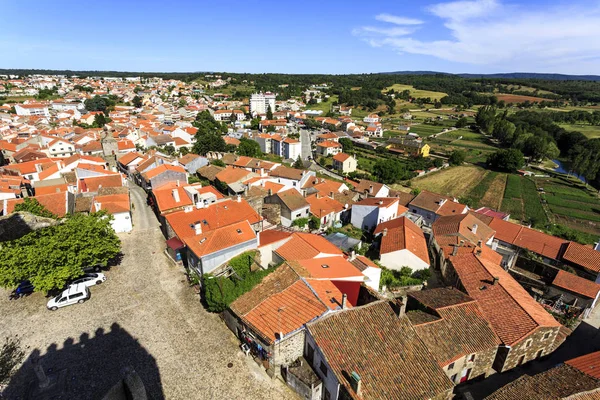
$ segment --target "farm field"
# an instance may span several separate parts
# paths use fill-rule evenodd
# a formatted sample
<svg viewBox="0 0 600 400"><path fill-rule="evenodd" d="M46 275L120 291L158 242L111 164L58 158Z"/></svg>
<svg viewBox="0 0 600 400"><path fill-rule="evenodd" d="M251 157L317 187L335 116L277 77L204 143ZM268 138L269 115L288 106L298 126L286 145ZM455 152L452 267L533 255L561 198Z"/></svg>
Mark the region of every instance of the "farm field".
<svg viewBox="0 0 600 400"><path fill-rule="evenodd" d="M409 90L411 95L416 98L425 98L429 97L433 100L439 100L448 94L441 92L429 91L416 89L411 85L395 84L383 90L384 93L392 89L397 92L401 92L405 90Z"/></svg>
<svg viewBox="0 0 600 400"><path fill-rule="evenodd" d="M306 109L309 110L319 110L324 112L320 115L323 116L331 110L332 103L337 101L338 99L337 95L332 95L327 102L323 102L311 105L307 105ZM356 110L353 108L352 112L352 116L354 116Z"/></svg>
<svg viewBox="0 0 600 400"><path fill-rule="evenodd" d="M501 207L501 211L505 212L510 214L512 219L519 221L523 221L531 223L535 226L544 226L549 222L540 199L535 182L529 178L517 175L508 175L507 182Z"/></svg>
<svg viewBox="0 0 600 400"><path fill-rule="evenodd" d="M576 131L580 132L589 138L595 138L600 137L600 126L588 125L583 125L573 124L575 125L567 124L557 124L561 127L568 131Z"/></svg>
<svg viewBox="0 0 600 400"><path fill-rule="evenodd" d="M510 90L526 92L530 92L532 93L536 91L536 89L539 94L555 94L552 92L544 90L540 90L532 87L519 85L506 84L508 85L503 85L505 89ZM494 93L498 93L497 89Z"/></svg>
<svg viewBox="0 0 600 400"><path fill-rule="evenodd" d="M584 185L576 180L562 176L557 175L549 178L536 178L535 181L538 187L542 187L545 192L541 196L545 201L553 219L557 222L575 229L596 234L600 234L600 199L593 193L587 190Z"/></svg>
<svg viewBox="0 0 600 400"><path fill-rule="evenodd" d="M521 103L527 101L534 102L551 101L551 100L543 98L538 97L518 95L506 94L496 94L496 98L497 97L499 101L505 101L505 103Z"/></svg>
<svg viewBox="0 0 600 400"><path fill-rule="evenodd" d="M410 132L415 133L424 138L442 132L443 129L448 128L454 126L454 121L441 121L437 123L440 125L423 124L425 123L410 125Z"/></svg>
<svg viewBox="0 0 600 400"><path fill-rule="evenodd" d="M479 167L471 165L465 165L463 166L451 167L412 180L412 186L423 190L427 190L432 192L459 198L463 197L483 179L487 171Z"/></svg>

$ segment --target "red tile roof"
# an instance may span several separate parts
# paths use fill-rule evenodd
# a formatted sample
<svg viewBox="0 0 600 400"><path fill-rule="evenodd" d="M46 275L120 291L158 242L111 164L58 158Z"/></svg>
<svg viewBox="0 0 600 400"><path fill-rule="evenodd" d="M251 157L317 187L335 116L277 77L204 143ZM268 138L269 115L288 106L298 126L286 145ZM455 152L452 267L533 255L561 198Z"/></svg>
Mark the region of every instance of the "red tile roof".
<svg viewBox="0 0 600 400"><path fill-rule="evenodd" d="M180 166L176 166L168 164L164 164L152 169L142 175L148 180L152 179L162 173L169 171L180 172L178 173L186 174L186 172L184 168Z"/></svg>
<svg viewBox="0 0 600 400"><path fill-rule="evenodd" d="M339 153L335 155L334 154L333 159L339 162L343 162L350 158L351 157L349 154L345 153Z"/></svg>
<svg viewBox="0 0 600 400"><path fill-rule="evenodd" d="M403 216L380 224L376 228L373 234L377 235L387 229L387 234L381 238L380 254L385 254L400 250L407 249L426 263L430 263L429 255L426 241L422 230L409 219Z"/></svg>
<svg viewBox="0 0 600 400"><path fill-rule="evenodd" d="M434 234L437 238L443 235L451 235L460 236L466 240L476 244L480 239L484 244L491 238L493 237L495 232L483 222L470 213L465 214L448 216L443 216L439 218L433 223L432 228Z"/></svg>
<svg viewBox="0 0 600 400"><path fill-rule="evenodd" d="M592 353L569 360L564 363L569 365L590 376L600 379L600 350Z"/></svg>
<svg viewBox="0 0 600 400"><path fill-rule="evenodd" d="M338 213L344 210L344 205L328 196L321 196L317 197L317 194L305 197L306 202L310 205L310 212L317 217L321 218L328 215L332 213Z"/></svg>
<svg viewBox="0 0 600 400"><path fill-rule="evenodd" d="M301 276L306 278L325 279L329 279L333 280L340 279L349 280L349 279L363 281L364 277L361 271L346 259L344 257L336 256L331 257L324 257L309 259L292 261L288 261L288 264Z"/></svg>
<svg viewBox="0 0 600 400"><path fill-rule="evenodd" d="M563 270L559 270L551 285L553 285L574 293L579 294L591 299L595 299L600 291L600 284L596 283Z"/></svg>
<svg viewBox="0 0 600 400"><path fill-rule="evenodd" d="M224 169L216 174L216 179L224 183L228 184L238 182L243 180L253 173L245 169L241 168L235 168L228 166Z"/></svg>
<svg viewBox="0 0 600 400"><path fill-rule="evenodd" d="M582 267L593 272L600 272L600 252L591 248L571 241L567 246L562 258L564 260Z"/></svg>
<svg viewBox="0 0 600 400"><path fill-rule="evenodd" d="M198 235L188 236L182 239L189 250L193 252L196 256L201 257L238 245L248 242L256 238L256 234L248 222L246 220L229 225L212 230L204 231Z"/></svg>
<svg viewBox="0 0 600 400"><path fill-rule="evenodd" d="M109 175L103 176L91 177L80 179L79 184L79 193L90 192L97 192L100 187L122 187L122 178L120 174L116 174L114 175Z"/></svg>
<svg viewBox="0 0 600 400"><path fill-rule="evenodd" d="M59 217L64 217L68 212L68 192L60 192L58 193L51 193L39 195L33 197L50 212ZM25 200L21 198L19 199L13 199L7 200L7 214L13 213L15 205L21 203Z"/></svg>
<svg viewBox="0 0 600 400"><path fill-rule="evenodd" d="M489 225L492 229L496 231L495 238L504 242L523 248L552 259L558 259L560 253L563 247L567 245L567 241L517 224L502 220L498 218L493 218Z"/></svg>
<svg viewBox="0 0 600 400"><path fill-rule="evenodd" d="M95 196L94 198L92 207L95 207L90 211L96 211L96 204L100 204L100 209L106 211L110 214L122 213L131 211L130 210L129 194L114 194L113 195Z"/></svg>
<svg viewBox="0 0 600 400"><path fill-rule="evenodd" d="M352 399L419 399L444 398L451 392L453 385L418 336L406 316L399 318L390 304L385 300L328 315L314 322L307 324L307 328L337 379ZM355 393L347 377L352 371L361 377L361 396Z"/></svg>
<svg viewBox="0 0 600 400"><path fill-rule="evenodd" d="M318 235L302 233L294 233L291 239L280 247L275 250L276 253L285 260L300 260L313 258L321 254L337 255L342 255L343 252L324 238Z"/></svg>
<svg viewBox="0 0 600 400"><path fill-rule="evenodd" d="M492 325L496 333L505 345L514 345L539 327L559 327L560 325L548 312L527 293L523 287L500 266L474 254L471 253L448 257L454 267L467 294L477 300L486 318ZM493 284L493 277L499 277L498 283Z"/></svg>
<svg viewBox="0 0 600 400"><path fill-rule="evenodd" d="M263 246L283 240L289 238L292 234L291 232L274 229L270 229L268 230L264 230L259 233L259 247Z"/></svg>

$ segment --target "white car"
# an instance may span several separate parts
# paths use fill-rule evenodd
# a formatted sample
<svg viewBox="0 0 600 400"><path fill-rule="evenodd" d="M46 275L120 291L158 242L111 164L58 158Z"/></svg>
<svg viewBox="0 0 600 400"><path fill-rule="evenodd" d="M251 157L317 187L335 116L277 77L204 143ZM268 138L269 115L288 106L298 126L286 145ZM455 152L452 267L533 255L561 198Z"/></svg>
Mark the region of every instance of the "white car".
<svg viewBox="0 0 600 400"><path fill-rule="evenodd" d="M81 284L87 287L92 286L103 283L106 279L105 275L101 273L95 273L97 272L93 273L86 273L71 283L71 285L74 285Z"/></svg>
<svg viewBox="0 0 600 400"><path fill-rule="evenodd" d="M78 284L76 285L71 285L59 295L55 297L48 301L47 306L48 309L54 311L59 308L77 303L82 303L90 298L90 293L88 287L82 284Z"/></svg>

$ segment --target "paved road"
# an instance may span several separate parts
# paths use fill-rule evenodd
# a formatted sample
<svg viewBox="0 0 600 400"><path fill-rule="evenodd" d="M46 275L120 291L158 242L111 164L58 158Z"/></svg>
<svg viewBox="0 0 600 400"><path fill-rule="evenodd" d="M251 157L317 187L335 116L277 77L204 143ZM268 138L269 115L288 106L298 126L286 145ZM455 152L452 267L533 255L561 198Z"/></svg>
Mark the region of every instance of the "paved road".
<svg viewBox="0 0 600 400"><path fill-rule="evenodd" d="M313 171L322 173L323 174L339 180L344 180L344 177L337 174L323 167L316 163L316 162L312 161L310 166L309 169Z"/></svg>
<svg viewBox="0 0 600 400"><path fill-rule="evenodd" d="M121 235L123 258L121 264L106 272L107 282L91 288L92 297L88 302L50 312L45 307L47 299L38 293L24 299L9 302L7 290L0 289L0 340L7 336L18 334L27 348L26 356L40 355L43 368L54 376L61 370L64 382L61 398L100 399L107 390L122 377L121 372L124 367L132 367L139 373L152 399L291 399L298 398L280 381L270 379L262 369L240 351L238 342L217 315L206 312L188 285L181 269L169 262L162 252L164 248L164 240L152 211L146 206L144 191L132 186L134 232ZM19 370L4 393L10 399L24 399L30 383L36 381L29 360Z"/></svg>
<svg viewBox="0 0 600 400"><path fill-rule="evenodd" d="M301 128L300 133L301 151L301 155L302 159L306 160L310 156L312 156L312 152L311 137L310 131Z"/></svg>

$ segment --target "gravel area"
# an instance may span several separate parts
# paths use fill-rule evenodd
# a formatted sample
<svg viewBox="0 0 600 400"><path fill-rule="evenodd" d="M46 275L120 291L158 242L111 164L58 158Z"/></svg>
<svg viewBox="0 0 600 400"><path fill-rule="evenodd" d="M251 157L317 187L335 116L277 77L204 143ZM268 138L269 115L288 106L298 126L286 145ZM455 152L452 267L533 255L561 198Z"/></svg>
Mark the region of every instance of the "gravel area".
<svg viewBox="0 0 600 400"><path fill-rule="evenodd" d="M61 377L62 394L51 398L70 399L100 399L108 389L120 379L124 367L132 367L140 374L151 399L296 399L296 395L278 380L269 378L261 367L241 353L237 340L217 315L206 312L186 281L182 270L171 263L163 253L164 241L154 216L145 205L145 194L139 187L132 187L132 200L135 204L134 217L134 231L129 234L121 234L123 257L121 264L106 272L107 281L101 285L91 287L92 298L85 303L66 307L53 312L46 310L47 299L39 293L23 299L8 301L9 292L0 288L0 339L17 333L27 347L28 357L41 355L42 365L52 378ZM33 397L29 383L34 377L31 364L26 361L3 393L8 399Z"/></svg>

